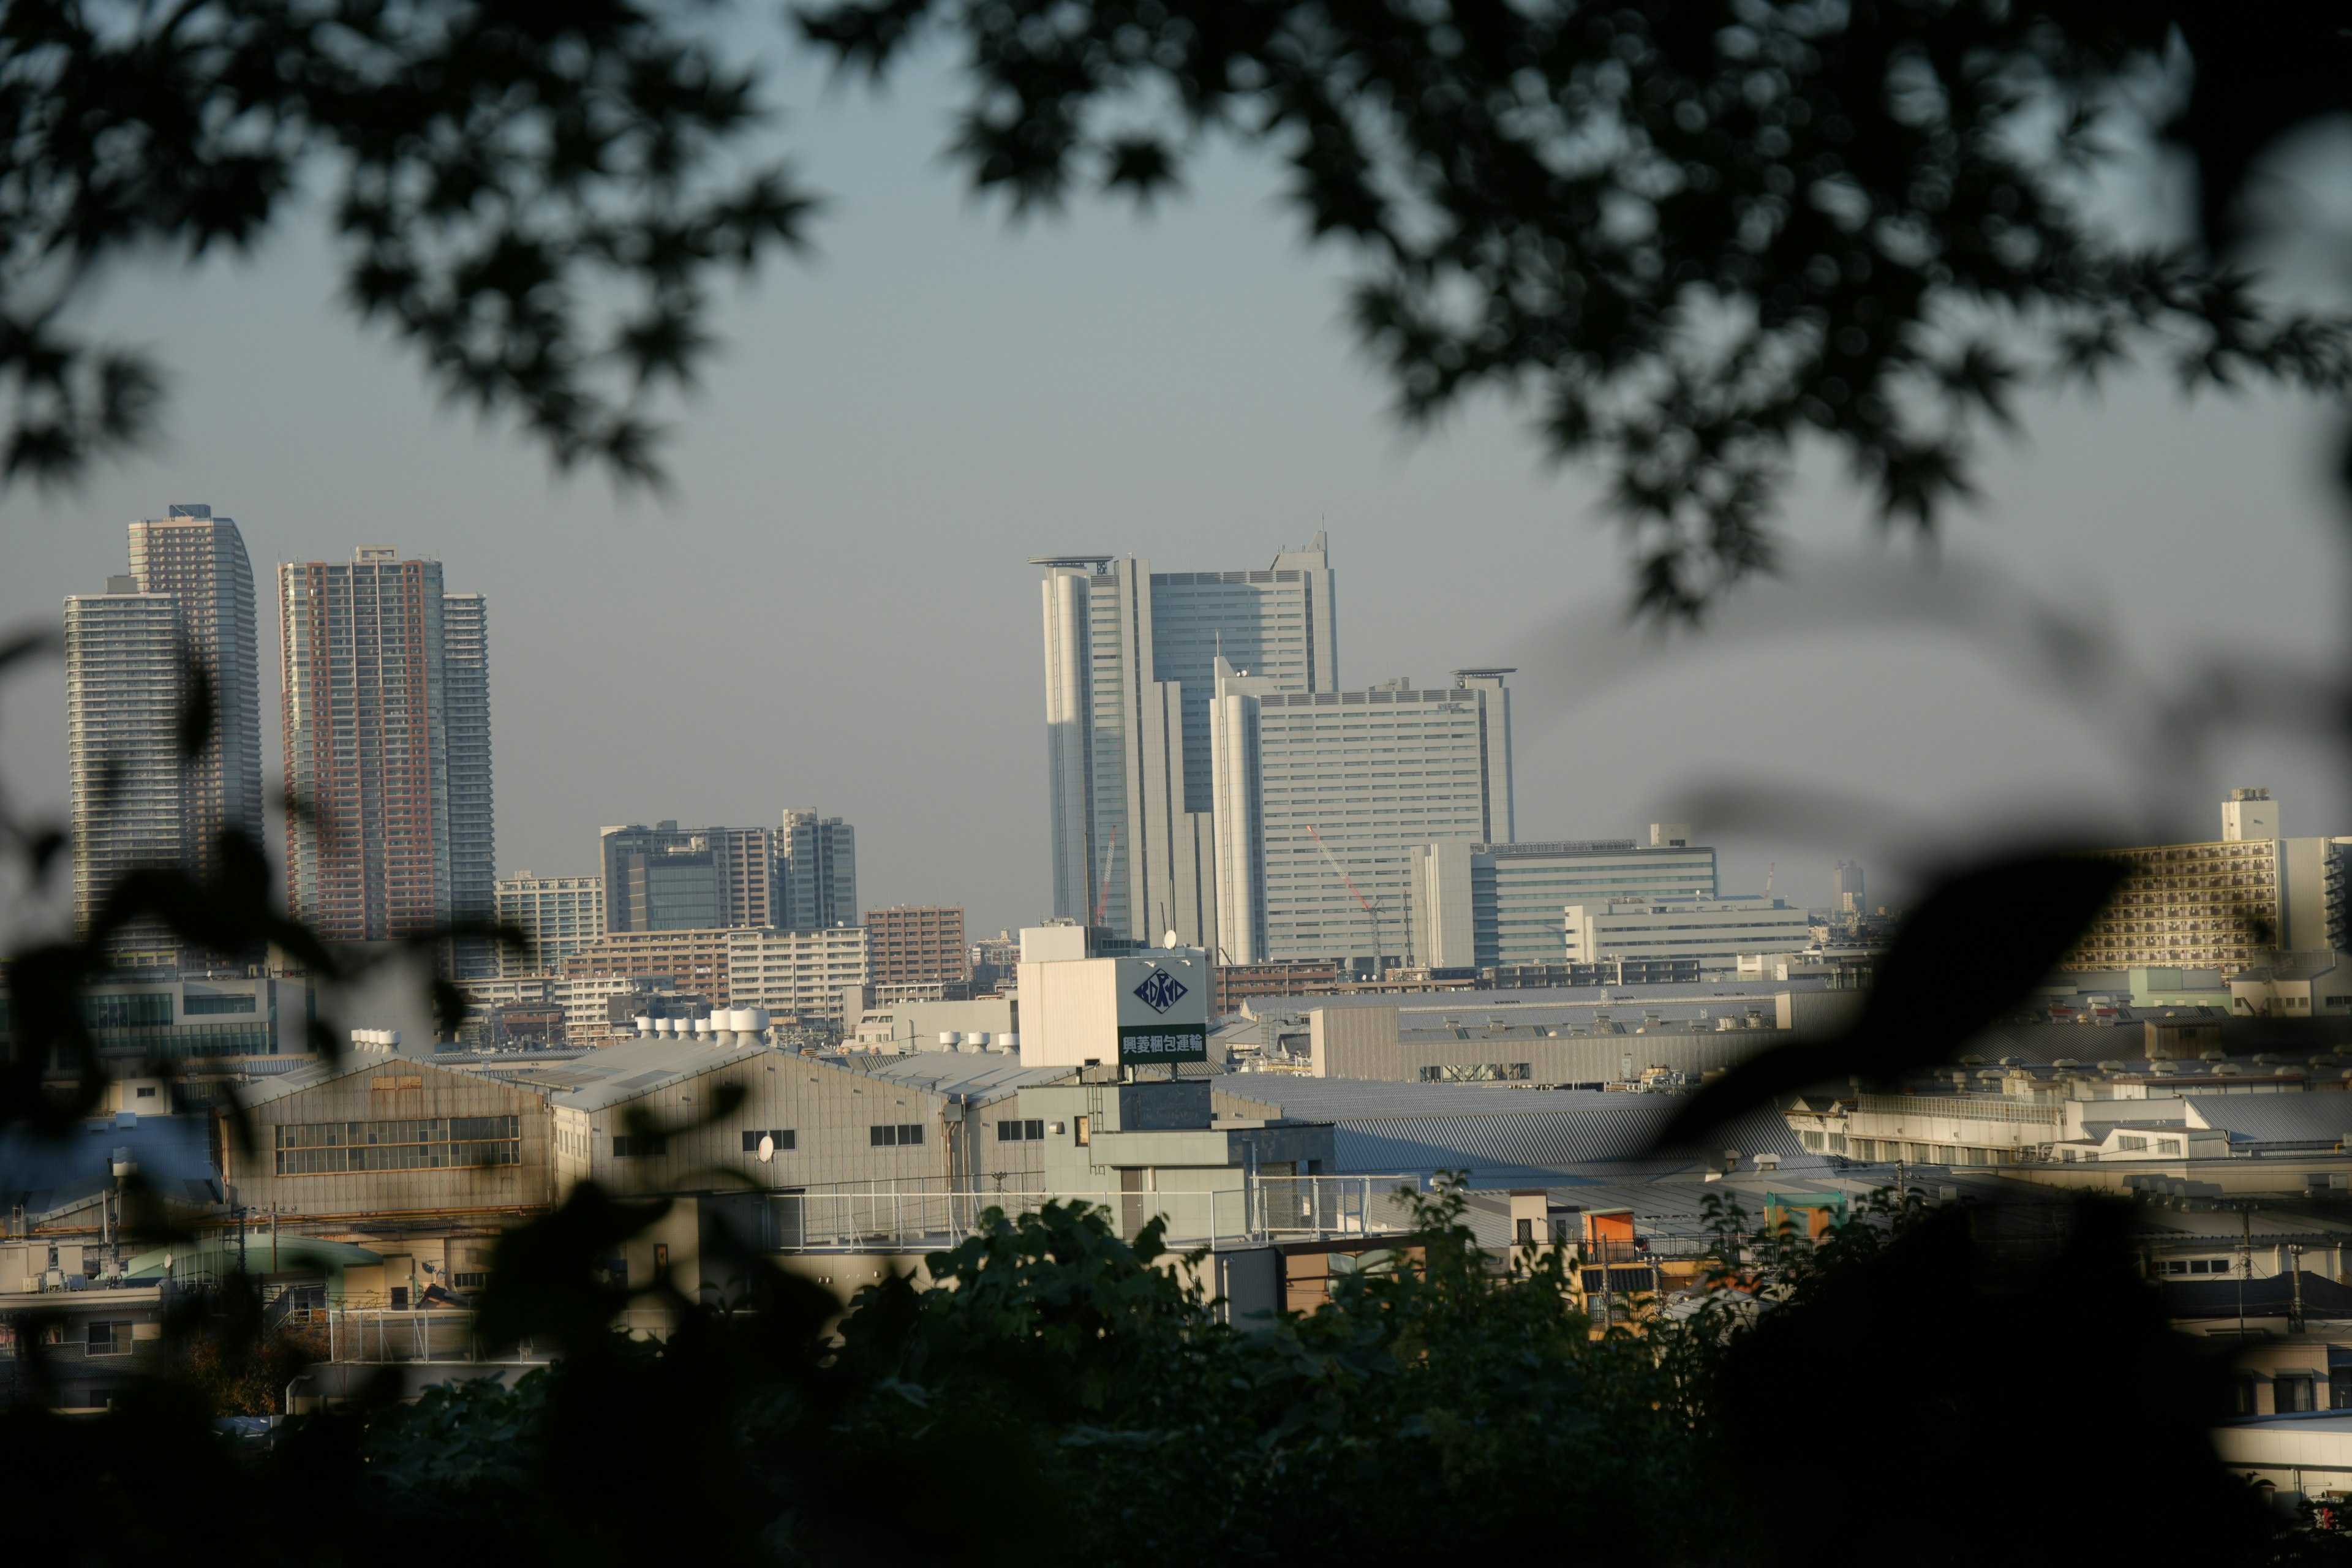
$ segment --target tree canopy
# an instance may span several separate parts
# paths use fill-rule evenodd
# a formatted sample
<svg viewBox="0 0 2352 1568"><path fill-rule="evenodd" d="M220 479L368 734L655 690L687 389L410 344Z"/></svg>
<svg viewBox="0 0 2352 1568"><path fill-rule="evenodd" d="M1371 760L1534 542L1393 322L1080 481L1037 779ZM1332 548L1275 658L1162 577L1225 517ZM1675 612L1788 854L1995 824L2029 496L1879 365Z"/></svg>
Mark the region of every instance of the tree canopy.
<svg viewBox="0 0 2352 1568"><path fill-rule="evenodd" d="M1776 558L1773 504L1807 441L1840 455L1889 523L1926 530L1969 491L1973 444L2027 386L2154 357L2191 386L2270 379L2333 395L2352 380L2346 321L2283 306L2231 261L2258 159L2291 130L2352 106L2352 47L2336 6L1991 0L843 0L793 9L796 37L851 73L884 78L928 39L957 51L965 96L950 153L1016 216L1087 193L1160 200L1208 139L1227 136L1282 162L1304 230L1354 258L1353 321L1410 421L1433 420L1483 389L1526 400L1551 455L1601 464L1634 551L1638 605L1681 617ZM0 106L10 144L0 188L0 374L13 392L4 477L64 483L152 433L166 378L148 356L83 331L80 308L104 269L138 254L255 247L288 220L305 182L328 182L350 308L394 330L442 394L520 424L559 466L598 464L622 484L660 483L658 394L691 382L710 351L709 283L806 241L817 200L761 141L767 90L756 63L729 58L702 5L520 0L183 0L175 5L15 0L0 11ZM2092 216L2097 184L2150 139L2193 163L2199 194L2174 245L2127 243Z"/></svg>

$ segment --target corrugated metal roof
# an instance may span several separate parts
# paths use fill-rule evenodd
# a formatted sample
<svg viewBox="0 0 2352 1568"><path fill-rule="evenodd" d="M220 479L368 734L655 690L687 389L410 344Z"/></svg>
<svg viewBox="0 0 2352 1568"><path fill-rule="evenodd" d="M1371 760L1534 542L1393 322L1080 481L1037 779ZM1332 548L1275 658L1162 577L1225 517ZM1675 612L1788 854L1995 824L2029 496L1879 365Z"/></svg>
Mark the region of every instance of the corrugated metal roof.
<svg viewBox="0 0 2352 1568"><path fill-rule="evenodd" d="M1070 1080L1078 1069L1065 1068L1024 1068L1016 1056L921 1051L901 1055L845 1055L836 1064L845 1070L908 1084L942 1094L961 1094L985 1103L1022 1089Z"/></svg>
<svg viewBox="0 0 2352 1568"><path fill-rule="evenodd" d="M551 1102L568 1108L592 1111L650 1094L661 1088L751 1058L784 1054L769 1046L682 1042L655 1037L608 1047L577 1061L546 1068L518 1086L545 1093Z"/></svg>
<svg viewBox="0 0 2352 1568"><path fill-rule="evenodd" d="M2302 1091L2298 1092L2200 1095L2183 1099L2197 1121L2208 1126L2260 1142L2304 1142L2352 1136L2352 1093Z"/></svg>

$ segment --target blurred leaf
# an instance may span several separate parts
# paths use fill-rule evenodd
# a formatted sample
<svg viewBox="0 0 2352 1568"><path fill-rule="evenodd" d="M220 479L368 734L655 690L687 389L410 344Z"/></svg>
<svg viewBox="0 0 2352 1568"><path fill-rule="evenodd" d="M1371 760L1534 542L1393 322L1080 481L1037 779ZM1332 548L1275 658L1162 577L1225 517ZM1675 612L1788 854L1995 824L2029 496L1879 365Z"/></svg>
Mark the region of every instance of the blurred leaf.
<svg viewBox="0 0 2352 1568"><path fill-rule="evenodd" d="M1656 1140L1660 1149L1687 1147L1726 1121L1786 1094L1856 1077L1874 1083L1953 1061L1983 1029L2015 1010L2071 951L2089 923L2108 905L2126 874L2121 861L2082 854L2037 854L1993 862L1948 876L1912 906L1882 959L1853 1026L1827 1039L1798 1040L1747 1058L1681 1101Z"/></svg>

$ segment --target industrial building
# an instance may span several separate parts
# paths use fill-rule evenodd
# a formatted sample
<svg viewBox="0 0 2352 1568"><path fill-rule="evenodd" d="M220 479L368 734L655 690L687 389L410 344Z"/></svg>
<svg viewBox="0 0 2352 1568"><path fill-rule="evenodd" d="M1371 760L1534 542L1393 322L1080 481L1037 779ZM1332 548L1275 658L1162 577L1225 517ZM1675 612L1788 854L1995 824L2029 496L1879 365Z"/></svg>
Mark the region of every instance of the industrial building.
<svg viewBox="0 0 2352 1568"><path fill-rule="evenodd" d="M447 1070L432 1062L372 1045L354 1045L338 1061L310 1064L257 1084L241 1096L254 1142L249 1148L234 1136L223 1140L222 1172L232 1204L308 1220L484 1222L514 1217L543 1208L550 1201L551 1173L548 1119L542 1100L530 1089L492 1077Z"/></svg>
<svg viewBox="0 0 2352 1568"><path fill-rule="evenodd" d="M1810 942L1811 913L1776 898L1649 898L1568 905L1563 919L1565 957L1569 965L1694 963L1701 976L1736 973L1742 953L1775 953L1804 949Z"/></svg>

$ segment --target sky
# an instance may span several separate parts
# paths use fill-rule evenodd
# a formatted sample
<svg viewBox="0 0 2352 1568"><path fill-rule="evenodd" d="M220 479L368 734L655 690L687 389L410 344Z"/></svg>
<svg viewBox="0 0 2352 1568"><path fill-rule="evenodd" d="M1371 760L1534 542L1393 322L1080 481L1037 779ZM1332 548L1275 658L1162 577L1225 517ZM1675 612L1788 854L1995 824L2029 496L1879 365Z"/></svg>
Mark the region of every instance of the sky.
<svg viewBox="0 0 2352 1568"><path fill-rule="evenodd" d="M1153 216L1097 205L1013 230L940 163L946 99L919 73L888 98L828 91L788 70L784 139L832 203L812 262L775 265L718 315L729 350L677 417L672 500L625 500L592 474L558 480L521 438L436 405L411 358L343 313L315 208L250 261L126 268L92 305L90 323L148 346L176 373L164 446L63 494L0 495L0 628L58 625L61 598L125 569L125 523L191 501L237 519L257 571L265 706L277 689L274 565L383 544L442 559L450 588L488 595L499 870L590 873L603 823L772 824L787 805L845 816L858 829L862 902L961 904L978 932L1050 914L1037 553L1087 550L1144 555L1160 570L1252 568L1327 528L1336 573L1341 682L1439 681L1456 666L1513 664L1519 837L1642 837L1649 821L1687 817L1721 852L1725 889L1825 904L1832 860L1860 857L1875 898L1900 899L1923 868L1970 840L2060 823L2129 841L2216 833L2221 788L2262 784L2281 795L2289 833L2352 832L2342 768L2308 723L2228 728L2201 752L2126 682L2083 691L2023 657L2012 598L2112 645L2143 686L2178 681L2216 658L2329 669L2344 656L2345 521L2324 479L2329 421L2310 405L2270 394L2187 403L2153 375L2026 405L2022 437L1988 451L1979 501L1927 551L1875 534L1861 496L1815 462L1789 499L1790 580L1742 596L1712 630L1664 639L1624 626L1625 562L1586 471L1550 468L1514 409L1485 404L1430 435L1403 437L1340 318L1345 258L1303 247L1266 163L1221 152ZM0 687L0 776L20 811L64 811L64 672L55 662Z"/></svg>

